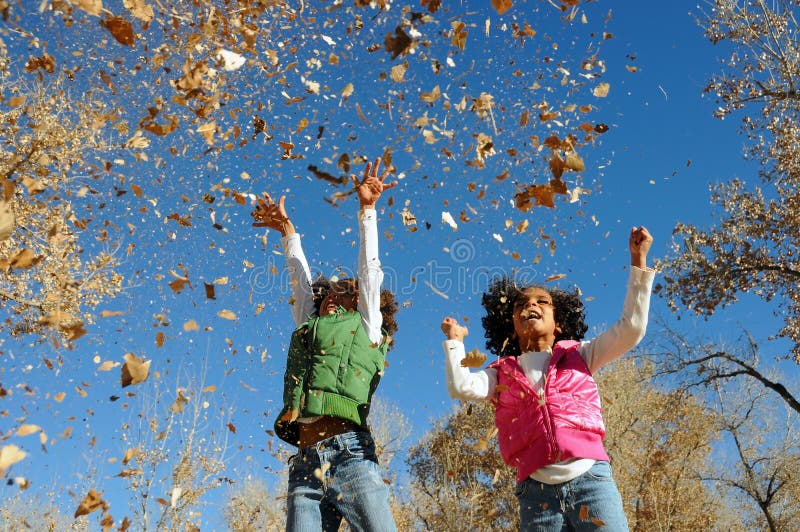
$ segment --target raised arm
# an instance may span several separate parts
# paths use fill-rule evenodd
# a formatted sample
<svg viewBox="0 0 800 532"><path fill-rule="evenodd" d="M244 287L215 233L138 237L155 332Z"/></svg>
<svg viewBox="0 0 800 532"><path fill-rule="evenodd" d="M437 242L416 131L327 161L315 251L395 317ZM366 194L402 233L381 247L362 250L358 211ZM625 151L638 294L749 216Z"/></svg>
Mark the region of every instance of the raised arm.
<svg viewBox="0 0 800 532"><path fill-rule="evenodd" d="M258 198L256 207L250 214L255 220L253 227L267 227L280 233L288 270L290 274L290 283L292 287L292 314L296 325L302 324L314 310L313 296L311 288L311 277L309 267L301 245L301 240L288 216L285 207L285 196L282 196L277 205L267 193L263 193L263 197Z"/></svg>
<svg viewBox="0 0 800 532"><path fill-rule="evenodd" d="M581 352L591 372L595 372L605 365L615 360L637 345L645 335L648 319L650 299L655 272L647 266L646 258L653 241L652 237L645 227L632 228L629 239L629 248L631 259L631 269L621 316L611 327L590 341L581 343Z"/></svg>
<svg viewBox="0 0 800 532"><path fill-rule="evenodd" d="M359 289L358 310L362 317L362 322L371 341L377 344L382 341L382 317L380 309L380 295L383 278L379 254L376 203L384 191L394 187L398 182L384 182L393 168L387 168L378 176L381 159L377 158L374 163L367 163L363 178L360 182L355 175L350 175L356 187L360 203L359 218L360 241L358 263L358 285Z"/></svg>
<svg viewBox="0 0 800 532"><path fill-rule="evenodd" d="M488 399L494 396L497 382L496 370L490 368L472 373L468 368L462 366L461 362L465 356L464 339L468 334L468 329L460 325L454 318L446 317L441 324L441 328L446 338L443 344L445 355L445 365L447 388L450 397L465 400L479 400Z"/></svg>

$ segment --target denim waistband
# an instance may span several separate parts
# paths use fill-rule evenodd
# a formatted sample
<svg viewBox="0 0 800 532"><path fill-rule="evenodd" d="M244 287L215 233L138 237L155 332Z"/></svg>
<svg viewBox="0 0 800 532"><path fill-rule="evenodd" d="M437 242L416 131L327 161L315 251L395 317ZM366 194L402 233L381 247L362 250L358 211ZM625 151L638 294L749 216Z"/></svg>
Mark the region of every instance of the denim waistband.
<svg viewBox="0 0 800 532"><path fill-rule="evenodd" d="M369 431L348 431L319 441L315 444L300 448L299 451L301 453L311 451L336 450L343 450L348 448L348 442L357 443L360 441L362 444L372 442L372 437Z"/></svg>

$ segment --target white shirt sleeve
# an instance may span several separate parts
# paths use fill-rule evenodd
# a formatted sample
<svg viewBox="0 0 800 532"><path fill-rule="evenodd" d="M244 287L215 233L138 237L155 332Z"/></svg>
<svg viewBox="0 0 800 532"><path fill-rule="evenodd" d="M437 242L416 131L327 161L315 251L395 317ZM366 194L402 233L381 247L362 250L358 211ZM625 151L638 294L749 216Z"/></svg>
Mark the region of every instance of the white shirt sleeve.
<svg viewBox="0 0 800 532"><path fill-rule="evenodd" d="M593 374L605 365L615 360L637 345L645 335L647 325L650 300L655 273L652 269L644 270L631 265L626 294L621 317L610 328L591 340L582 342L580 348L581 354Z"/></svg>
<svg viewBox="0 0 800 532"><path fill-rule="evenodd" d="M443 343L445 354L445 364L447 388L449 395L453 398L468 400L474 400L489 399L494 396L497 383L496 369L490 368L472 373L468 368L461 366L461 361L465 355L464 343L460 341L447 339Z"/></svg>
<svg viewBox="0 0 800 532"><path fill-rule="evenodd" d="M362 209L359 213L359 221L360 241L358 263L358 283L359 289L358 310L362 317L362 323L371 341L377 345L382 341L382 317L380 309L380 297L381 287L384 275L382 271L379 257L378 240L377 215L375 209Z"/></svg>
<svg viewBox="0 0 800 532"><path fill-rule="evenodd" d="M301 240L299 234L293 233L282 238L282 242L288 270L290 275L290 283L292 287L292 314L296 325L303 324L314 311L313 296L311 286L311 276L309 267L301 245Z"/></svg>

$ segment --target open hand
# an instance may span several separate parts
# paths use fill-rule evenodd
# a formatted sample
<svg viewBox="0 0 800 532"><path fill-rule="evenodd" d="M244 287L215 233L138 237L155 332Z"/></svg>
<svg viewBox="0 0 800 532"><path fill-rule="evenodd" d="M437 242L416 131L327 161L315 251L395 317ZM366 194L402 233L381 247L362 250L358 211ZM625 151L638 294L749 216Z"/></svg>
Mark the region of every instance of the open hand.
<svg viewBox="0 0 800 532"><path fill-rule="evenodd" d="M253 226L258 227L268 227L281 233L282 237L295 232L294 227L287 214L285 207L285 196L281 196L277 206L268 193L264 192L261 197L257 199L257 204L255 209L251 212L251 216L255 219Z"/></svg>
<svg viewBox="0 0 800 532"><path fill-rule="evenodd" d="M356 175L351 174L351 178L356 188L361 207L366 207L373 208L383 192L396 186L398 182L394 181L387 183L385 181L388 176L395 168L387 167L379 177L378 175L381 158L377 157L374 163L367 163L363 178L360 183Z"/></svg>

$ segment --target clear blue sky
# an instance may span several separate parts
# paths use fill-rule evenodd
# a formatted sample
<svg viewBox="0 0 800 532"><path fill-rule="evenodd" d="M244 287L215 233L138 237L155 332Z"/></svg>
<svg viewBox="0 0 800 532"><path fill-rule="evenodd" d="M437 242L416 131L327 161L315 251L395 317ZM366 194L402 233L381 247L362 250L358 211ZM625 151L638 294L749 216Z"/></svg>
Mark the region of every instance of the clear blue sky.
<svg viewBox="0 0 800 532"><path fill-rule="evenodd" d="M262 467L281 468L268 451L268 431L280 406L284 356L292 325L287 305L288 291L275 233L261 246L261 231L250 226L249 206L238 205L213 186L222 183L240 192L284 194L313 270L329 274L356 266L357 202L353 196L333 207L325 199L341 189L311 175L309 164L338 176L335 159L343 152L373 157L390 147L401 183L382 201L379 225L386 280L405 304L398 317L400 327L378 395L400 407L414 427L409 446L454 405L445 392L439 323L446 314L464 319L471 328L471 347L482 347L480 296L490 272L517 273L537 283L560 273L559 287L579 286L586 299L591 327L615 321L621 306L628 262L627 235L632 225L646 225L656 239L651 257L664 255L675 222L709 224L708 184L735 176L752 177L754 168L743 165L736 117L723 122L713 118L714 100L702 91L723 53L705 40L693 17L694 4L681 2L639 3L600 1L582 5L573 23L563 23L549 2L527 1L500 17L488 2L461 2L434 15L434 21L419 28L432 45L395 61L384 50L365 52L368 44L381 43L401 18L399 3L383 14L362 9L364 29L353 37L344 32L349 10L344 9L337 25L309 24L309 33L292 35L305 78L329 89L309 96L299 75L290 75L287 86L244 66L232 88L264 104L263 116L276 138L206 156L203 138L186 130L154 142L152 154L169 147L186 148L186 156L164 156L163 165L131 162L114 170L127 176L127 183L95 183L109 201L104 214L120 227L121 248L136 244L122 267L130 284L123 295L100 308L124 312L124 316L100 319L70 351L6 339L3 345L2 384L14 393L0 402L3 435L23 422L41 425L53 442L43 453L35 436L7 438L30 454L9 473L31 479L33 491L57 486L59 503L71 514L78 500L63 490L84 486L104 491L116 519L129 514L118 461L129 446L123 424L135 425L143 403L151 402L155 380L170 393L159 408L171 405L176 387L199 382L216 390L207 394L210 429L227 435L230 449L227 477L236 480L250 474L274 481ZM585 120L610 126L593 145L580 148L587 170L565 176L569 186L591 190L576 203L558 201L555 210L538 207L524 214L512 206L515 186L547 182L546 151L536 154L528 138L569 129L576 112L565 127L539 123L532 105L544 101L559 109L567 102L595 107ZM438 85L455 106L465 96L494 95L494 116L479 121L472 113L444 112L441 98L428 106L418 98ZM98 361L120 361L128 351L152 361L150 382L120 390L118 369L98 372ZM91 44L55 23L45 34L49 53L68 55ZM493 137L497 152L481 170L465 166L475 150L465 151L479 131ZM119 92L118 101L147 106L155 92L146 68L139 74L143 85ZM424 129L450 130L455 140L427 144L413 121L425 116L433 120ZM459 52L441 34L456 20L467 22L466 48ZM581 61L596 53L606 68L596 80L581 78ZM123 56L129 68L137 55L111 42L97 52L99 58ZM38 52L16 33L5 31L4 40L24 57ZM523 44L511 37L512 25L527 22L538 32ZM409 65L403 84L378 79L407 58ZM185 267L192 286L177 295L166 284ZM308 66L307 58L326 57L332 51L341 56L340 66ZM553 76L546 55L565 62L568 84ZM294 142L301 159L282 160L278 140ZM206 299L203 284L224 277L229 283L216 286L216 300ZM417 218L415 232L401 222L404 206ZM594 97L591 90L601 81L611 86L607 98ZM192 227L181 227L167 215L191 215ZM253 132L250 117L241 114L238 122L247 137ZM457 232L440 220L446 210L459 222ZM662 301L654 297L653 312L671 318ZM41 358L63 359L63 366L50 371ZM304 133L293 132L304 116L313 123ZM519 115L530 108L531 124L519 126ZM285 105L286 94L307 98L299 104ZM144 188L143 199L130 193L131 182ZM183 324L195 319L201 331L184 331ZM236 321L217 316L223 308L235 312ZM353 97L339 97L347 83L353 83ZM530 89L538 72L546 73L538 89ZM157 332L167 335L163 348L155 346ZM518 234L514 227L528 219L529 230ZM736 320L749 320L755 311L737 313ZM96 38L108 38L99 27L91 26ZM556 242L552 257L544 234ZM216 197L214 205L202 200L206 192ZM129 192L116 198L113 184ZM511 175L501 182L495 178L507 169ZM67 394L62 403L52 400L61 391ZM224 230L213 229L212 213ZM30 15L21 24L34 24L36 16ZM391 100L392 111L378 105Z"/></svg>

